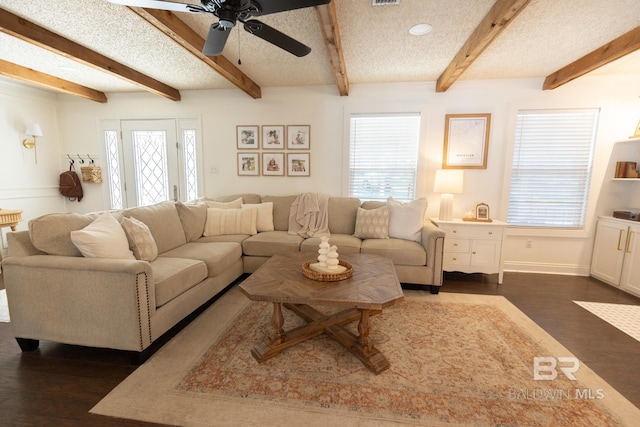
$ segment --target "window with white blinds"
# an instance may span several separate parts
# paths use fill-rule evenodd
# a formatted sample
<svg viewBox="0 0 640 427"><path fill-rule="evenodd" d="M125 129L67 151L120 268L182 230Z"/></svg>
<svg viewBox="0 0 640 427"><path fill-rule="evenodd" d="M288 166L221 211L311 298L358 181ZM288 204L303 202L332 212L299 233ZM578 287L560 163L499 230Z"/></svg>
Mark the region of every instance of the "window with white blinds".
<svg viewBox="0 0 640 427"><path fill-rule="evenodd" d="M594 146L599 113L599 109L580 109L578 110L527 110L519 111L517 119L514 148L508 215L508 224L517 226L574 229L582 229L584 225L592 169Z"/></svg>
<svg viewBox="0 0 640 427"><path fill-rule="evenodd" d="M352 114L350 118L349 194L363 200L385 200L391 196L397 200L406 201L415 199L417 174L420 121L420 113L398 113L396 114Z"/></svg>

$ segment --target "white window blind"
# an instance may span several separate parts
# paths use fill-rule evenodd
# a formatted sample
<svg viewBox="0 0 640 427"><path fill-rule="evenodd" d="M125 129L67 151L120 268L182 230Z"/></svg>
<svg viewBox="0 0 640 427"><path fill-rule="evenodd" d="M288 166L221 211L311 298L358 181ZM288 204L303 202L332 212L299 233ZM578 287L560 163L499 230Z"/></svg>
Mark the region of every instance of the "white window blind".
<svg viewBox="0 0 640 427"><path fill-rule="evenodd" d="M399 113L397 114L353 114L350 119L349 196L367 200L385 200L391 196L399 200L406 201L415 199L420 123L420 113Z"/></svg>
<svg viewBox="0 0 640 427"><path fill-rule="evenodd" d="M517 118L508 213L508 224L518 226L582 229L584 225L592 168L594 147L599 109L581 109L579 110L530 110L520 111Z"/></svg>

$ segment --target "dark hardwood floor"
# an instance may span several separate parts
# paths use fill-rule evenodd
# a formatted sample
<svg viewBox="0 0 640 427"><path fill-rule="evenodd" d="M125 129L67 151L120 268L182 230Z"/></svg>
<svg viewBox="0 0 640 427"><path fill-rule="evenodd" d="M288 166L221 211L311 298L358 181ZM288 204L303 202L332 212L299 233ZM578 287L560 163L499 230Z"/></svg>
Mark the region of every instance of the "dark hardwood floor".
<svg viewBox="0 0 640 427"><path fill-rule="evenodd" d="M495 276L454 274L448 273L441 292L453 292L477 294L503 295L560 342L570 351L634 404L640 408L640 373L634 368L640 357L640 343L571 302L577 300L640 305L640 299L591 278L566 276L513 273L506 273L502 286L494 283ZM88 411L120 382L135 370L128 353L43 342L37 352L22 354L12 335L10 324L0 322L0 426L50 425L61 426L143 426L152 424L92 415ZM0 275L0 288L4 287Z"/></svg>

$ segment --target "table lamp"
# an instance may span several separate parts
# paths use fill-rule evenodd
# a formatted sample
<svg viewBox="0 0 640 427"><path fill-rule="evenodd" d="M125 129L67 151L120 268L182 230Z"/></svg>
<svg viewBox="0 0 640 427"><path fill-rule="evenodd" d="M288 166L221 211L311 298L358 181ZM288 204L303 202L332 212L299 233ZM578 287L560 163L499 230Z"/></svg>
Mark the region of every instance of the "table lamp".
<svg viewBox="0 0 640 427"><path fill-rule="evenodd" d="M441 193L441 198L439 219L449 221L453 219L453 194L458 194L463 192L463 170L451 169L436 170L434 189L434 192Z"/></svg>

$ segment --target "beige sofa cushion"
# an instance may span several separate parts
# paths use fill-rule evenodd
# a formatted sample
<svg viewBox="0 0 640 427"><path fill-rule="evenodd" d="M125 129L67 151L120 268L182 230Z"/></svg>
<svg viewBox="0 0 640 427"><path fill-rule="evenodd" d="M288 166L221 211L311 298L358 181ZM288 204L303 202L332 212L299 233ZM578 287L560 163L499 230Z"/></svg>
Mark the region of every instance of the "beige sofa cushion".
<svg viewBox="0 0 640 427"><path fill-rule="evenodd" d="M32 220L28 222L29 233L33 246L37 249L50 255L71 256L83 256L71 239L70 232L81 229L92 223L93 219L86 215L74 213L55 213L48 214Z"/></svg>
<svg viewBox="0 0 640 427"><path fill-rule="evenodd" d="M425 218L425 213L427 205L427 199L423 197L406 203L400 202L389 196L387 203L391 210L389 225L389 236L393 238L398 238L420 242Z"/></svg>
<svg viewBox="0 0 640 427"><path fill-rule="evenodd" d="M189 243L162 254L161 257L176 258L183 258L199 260L206 264L208 277L214 277L223 273L237 261L242 257L242 250L240 244L235 242L218 242L214 243Z"/></svg>
<svg viewBox="0 0 640 427"><path fill-rule="evenodd" d="M375 209L366 209L358 208L356 218L356 222L354 236L363 239L385 239L389 238L389 226L390 210L388 206L382 206Z"/></svg>
<svg viewBox="0 0 640 427"><path fill-rule="evenodd" d="M274 231L273 218L273 202L265 202L258 204L243 204L241 208L252 208L257 210L257 219L256 226L257 232Z"/></svg>
<svg viewBox="0 0 640 427"><path fill-rule="evenodd" d="M183 227L174 202L162 202L157 204L148 206L131 208L124 211L123 215L127 217L134 217L148 226L155 240L159 253L163 253L186 243L187 243Z"/></svg>
<svg viewBox="0 0 640 427"><path fill-rule="evenodd" d="M423 246L417 242L401 239L367 239L362 241L361 250L361 254L374 254L389 258L397 265L425 266L427 261L426 256L426 252Z"/></svg>
<svg viewBox="0 0 640 427"><path fill-rule="evenodd" d="M84 257L91 258L124 259L128 259L132 260L136 259L129 247L129 242L126 234L119 222L109 212L105 212L87 226L80 230L75 230L70 232L70 236L73 243L80 251Z"/></svg>
<svg viewBox="0 0 640 427"><path fill-rule="evenodd" d="M242 193L240 194L231 195L212 197L214 198L205 197L204 200L212 200L222 202L230 202L235 200L239 198L243 199L241 203L250 204L257 204L262 202L262 198L259 194L251 193Z"/></svg>
<svg viewBox="0 0 640 427"><path fill-rule="evenodd" d="M156 307L159 307L170 301L207 278L207 268L204 262L199 260L184 258L172 258L160 256L150 263L153 273L155 289Z"/></svg>
<svg viewBox="0 0 640 427"><path fill-rule="evenodd" d="M244 254L250 256L262 256L269 257L279 253L294 252L299 251L300 245L304 239L296 235L289 235L287 231L273 231L271 232L264 232L251 236L243 241L242 246Z"/></svg>
<svg viewBox="0 0 640 427"><path fill-rule="evenodd" d="M121 224L124 230L128 240L129 247L136 259L151 262L158 256L158 250L154 239L148 227L140 221L134 218L122 217Z"/></svg>
<svg viewBox="0 0 640 427"><path fill-rule="evenodd" d="M297 196L266 196L262 197L262 202L273 202L273 222L275 231L288 231L289 225L290 208Z"/></svg>
<svg viewBox="0 0 640 427"><path fill-rule="evenodd" d="M185 203L178 201L175 205L184 230L185 236L188 242L196 241L198 239L203 236L204 229L206 221L207 211L208 206L205 202Z"/></svg>
<svg viewBox="0 0 640 427"><path fill-rule="evenodd" d="M328 203L328 223L331 234L341 234L352 235L355 231L356 216L357 210L360 206L360 200L356 198L342 197L330 197Z"/></svg>
<svg viewBox="0 0 640 427"><path fill-rule="evenodd" d="M360 253L361 239L358 238L351 235L341 234L334 234L332 233L329 239L329 244L338 246L338 254L355 254ZM314 253L317 257L320 241L320 237L311 237L313 238L308 238L303 241L300 247L300 252L305 252Z"/></svg>
<svg viewBox="0 0 640 427"><path fill-rule="evenodd" d="M252 235L257 233L257 209L248 207L244 207L236 209L229 209L207 208L207 219L204 231L204 237L209 236L233 234L248 234Z"/></svg>

